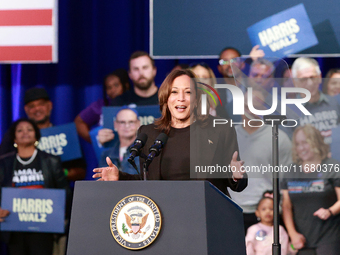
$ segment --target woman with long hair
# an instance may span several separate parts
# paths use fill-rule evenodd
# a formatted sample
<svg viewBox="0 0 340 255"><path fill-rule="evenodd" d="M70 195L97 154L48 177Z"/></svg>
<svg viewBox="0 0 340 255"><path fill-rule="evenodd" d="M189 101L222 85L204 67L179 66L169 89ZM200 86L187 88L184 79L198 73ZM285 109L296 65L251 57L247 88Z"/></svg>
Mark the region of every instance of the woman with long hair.
<svg viewBox="0 0 340 255"><path fill-rule="evenodd" d="M299 126L294 132L293 137L293 146L292 153L293 163L290 168L292 172L283 179L282 190L283 188L283 219L292 243L295 249L299 250L298 254L322 254L332 255L339 254L340 246L340 184L339 171L340 163L332 158L328 158L328 147L325 143L321 133L314 127L310 125Z"/></svg>
<svg viewBox="0 0 340 255"><path fill-rule="evenodd" d="M154 124L141 126L138 132L146 134L148 139L141 153L148 154L148 150L153 144L159 134L163 133L167 135L168 139L165 146L158 157L156 157L150 165L147 178L150 180L179 180L202 179L208 180L223 192L228 195L227 186L236 191L241 191L246 187L247 183L246 175L241 169L243 162L239 160L237 140L235 129L229 125L217 125L214 127L214 117L208 114L202 114L202 107L201 98L202 90L198 89L195 74L189 70L174 70L166 77L159 90L158 94L160 106L161 116ZM119 172L109 159L106 159L109 167L93 169L95 173L93 177L102 180L139 179L139 175L131 175ZM226 168L233 169L233 171L226 171L217 176L196 174L195 170L217 165ZM144 159L140 160L142 166ZM209 104L207 103L208 110Z"/></svg>

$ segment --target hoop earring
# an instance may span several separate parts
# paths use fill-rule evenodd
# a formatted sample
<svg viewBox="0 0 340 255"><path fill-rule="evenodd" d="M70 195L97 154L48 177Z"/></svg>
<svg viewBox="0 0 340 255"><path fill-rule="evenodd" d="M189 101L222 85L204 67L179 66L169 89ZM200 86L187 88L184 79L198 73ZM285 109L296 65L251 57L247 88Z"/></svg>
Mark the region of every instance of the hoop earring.
<svg viewBox="0 0 340 255"><path fill-rule="evenodd" d="M18 146L15 142L13 145L16 149Z"/></svg>
<svg viewBox="0 0 340 255"><path fill-rule="evenodd" d="M261 218L259 217L257 217L257 221L261 221Z"/></svg>
<svg viewBox="0 0 340 255"><path fill-rule="evenodd" d="M39 141L35 141L34 146L37 147L39 143Z"/></svg>

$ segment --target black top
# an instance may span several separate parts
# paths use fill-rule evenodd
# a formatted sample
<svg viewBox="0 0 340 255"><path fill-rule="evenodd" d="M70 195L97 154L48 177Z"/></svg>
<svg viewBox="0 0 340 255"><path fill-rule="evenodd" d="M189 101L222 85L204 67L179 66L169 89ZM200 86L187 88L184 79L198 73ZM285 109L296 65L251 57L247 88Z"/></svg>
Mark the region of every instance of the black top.
<svg viewBox="0 0 340 255"><path fill-rule="evenodd" d="M297 231L306 237L306 247L312 248L316 247L320 244L324 244L340 240L340 215L332 216L326 220L322 220L318 217L313 215L314 212L321 208L325 208L326 209L332 206L338 199L335 191L335 187L340 187L340 182L339 173L335 173L336 167L338 170L340 163L333 159L326 159L322 161L321 165L325 172L316 172L305 173L302 169L300 172L300 166L293 165L291 169L295 169L296 173L287 174L289 178L284 178L282 182L282 189L288 190L290 199L292 204L294 223Z"/></svg>
<svg viewBox="0 0 340 255"><path fill-rule="evenodd" d="M136 94L135 93L133 89L130 90L117 97L111 101L111 106L120 106L134 104L138 106L154 105L158 105L159 104L158 97L158 89L155 94L149 97L141 97Z"/></svg>
<svg viewBox="0 0 340 255"><path fill-rule="evenodd" d="M190 180L190 143L188 142L190 138L190 126L187 127L182 129L171 128L168 141L162 153L162 157L160 173L161 175L161 180ZM184 168L188 171L183 171Z"/></svg>
<svg viewBox="0 0 340 255"><path fill-rule="evenodd" d="M44 186L44 179L41 168L41 163L37 156L35 157L33 161L30 163L25 165L21 163L17 160L17 157L15 160L13 173L12 184L13 187L37 188L43 188ZM31 159L29 158L20 158L24 161L27 161Z"/></svg>

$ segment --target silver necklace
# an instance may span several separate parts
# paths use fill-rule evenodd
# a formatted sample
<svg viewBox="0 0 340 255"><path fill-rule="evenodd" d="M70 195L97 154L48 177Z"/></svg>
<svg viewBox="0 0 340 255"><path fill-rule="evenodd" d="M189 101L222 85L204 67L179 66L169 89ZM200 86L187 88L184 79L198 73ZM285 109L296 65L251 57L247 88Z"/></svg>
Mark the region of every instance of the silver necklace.
<svg viewBox="0 0 340 255"><path fill-rule="evenodd" d="M37 149L35 149L35 150L32 156L31 156L29 160L25 161L23 161L17 153L16 157L19 163L21 163L23 165L27 165L31 163L32 163L35 158L37 154Z"/></svg>

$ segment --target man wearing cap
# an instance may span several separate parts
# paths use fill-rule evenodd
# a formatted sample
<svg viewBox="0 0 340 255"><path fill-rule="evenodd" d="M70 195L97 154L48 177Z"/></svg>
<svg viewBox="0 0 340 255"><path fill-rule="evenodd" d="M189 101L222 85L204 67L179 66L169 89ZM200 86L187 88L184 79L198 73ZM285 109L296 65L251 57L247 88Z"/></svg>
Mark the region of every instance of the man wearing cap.
<svg viewBox="0 0 340 255"><path fill-rule="evenodd" d="M28 90L27 90L25 94L24 101L25 104L24 109L29 119L33 120L37 125L40 129L50 127L53 125L50 121L50 117L52 109L52 103L50 100L49 96L44 88L33 88Z"/></svg>
<svg viewBox="0 0 340 255"><path fill-rule="evenodd" d="M46 90L40 87L36 87L29 89L25 92L24 101L24 109L28 118L34 121L40 129L51 127L54 125L50 121L51 112L53 108L53 105ZM82 158L73 160L67 161L62 162L62 167L64 168L65 174L68 180L71 181L81 180L85 178L86 172L86 161ZM15 153L16 150L11 142L9 131L7 131L4 136L1 143L0 148L0 156L9 153ZM60 250L54 252L60 254L64 254L66 247L66 235L62 236L58 236L62 238L54 245ZM70 203L67 207L67 217L69 217L71 205Z"/></svg>
<svg viewBox="0 0 340 255"><path fill-rule="evenodd" d="M103 151L99 164L99 167L103 167L107 166L106 157L109 157L113 163L117 166L120 171L125 172L131 174L137 174L137 171L133 167L128 161L129 154L128 151L128 147L133 143L136 138L137 131L140 125L140 122L138 118L138 113L135 109L126 107L122 107L117 113L114 123L114 129L117 130L118 138L113 146L108 150ZM139 157L137 157L135 162L138 170L139 166Z"/></svg>
<svg viewBox="0 0 340 255"><path fill-rule="evenodd" d="M54 125L50 122L50 117L53 105L46 90L40 87L35 87L30 89L25 92L24 101L25 104L24 109L28 118L34 121L40 129L47 128ZM80 180L85 178L86 172L86 162L82 159L74 160L63 162L63 168L68 170L64 172L67 174L67 179L70 181ZM15 151L15 149L12 143L10 138L9 131L7 131L4 136L1 143L0 148L0 156Z"/></svg>

